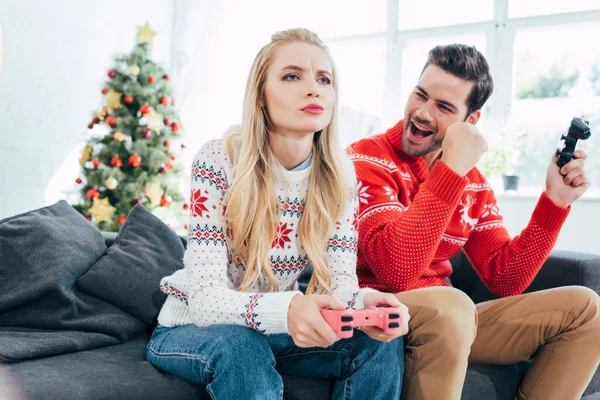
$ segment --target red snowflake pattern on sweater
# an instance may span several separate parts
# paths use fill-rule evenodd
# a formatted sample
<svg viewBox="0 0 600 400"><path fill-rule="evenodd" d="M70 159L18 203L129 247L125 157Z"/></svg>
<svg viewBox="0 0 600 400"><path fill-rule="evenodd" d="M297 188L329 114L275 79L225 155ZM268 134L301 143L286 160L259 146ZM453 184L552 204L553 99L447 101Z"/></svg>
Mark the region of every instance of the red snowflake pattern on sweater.
<svg viewBox="0 0 600 400"><path fill-rule="evenodd" d="M291 242L289 236L293 231L293 229L289 228L287 223L282 223L280 222L276 231L274 239L271 246L273 248L285 248L286 243Z"/></svg>
<svg viewBox="0 0 600 400"><path fill-rule="evenodd" d="M191 207L192 217L203 217L203 212L206 212L206 217L209 218L208 211L209 211L206 207L204 203L209 199L205 195L204 197L201 190L193 190L190 201Z"/></svg>

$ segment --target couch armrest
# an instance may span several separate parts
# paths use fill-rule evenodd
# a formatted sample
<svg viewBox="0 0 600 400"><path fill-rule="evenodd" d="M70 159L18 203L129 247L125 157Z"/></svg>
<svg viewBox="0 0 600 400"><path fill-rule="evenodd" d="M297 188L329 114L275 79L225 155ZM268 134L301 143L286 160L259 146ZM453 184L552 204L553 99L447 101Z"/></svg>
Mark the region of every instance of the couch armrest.
<svg viewBox="0 0 600 400"><path fill-rule="evenodd" d="M586 286L600 294L600 255L558 250L554 250L551 254L530 286L526 289L526 293L563 286L576 285ZM476 303L499 298L489 291L475 272L464 253L461 252L451 259L453 267L452 284L457 288L465 292Z"/></svg>

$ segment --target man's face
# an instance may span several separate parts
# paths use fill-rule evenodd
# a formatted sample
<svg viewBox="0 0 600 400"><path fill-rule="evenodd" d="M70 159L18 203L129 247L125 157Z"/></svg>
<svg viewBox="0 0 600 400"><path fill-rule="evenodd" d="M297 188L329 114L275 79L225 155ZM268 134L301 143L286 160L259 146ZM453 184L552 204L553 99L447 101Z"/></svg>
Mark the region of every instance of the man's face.
<svg viewBox="0 0 600 400"><path fill-rule="evenodd" d="M412 156L422 156L432 152L440 150L447 128L454 122L466 121L473 124L477 122L479 111L473 112L467 117L467 99L471 92L473 86L472 82L466 81L447 72L435 65L429 65L423 72L418 83L410 95L405 109L404 124L404 133L402 139L402 150Z"/></svg>

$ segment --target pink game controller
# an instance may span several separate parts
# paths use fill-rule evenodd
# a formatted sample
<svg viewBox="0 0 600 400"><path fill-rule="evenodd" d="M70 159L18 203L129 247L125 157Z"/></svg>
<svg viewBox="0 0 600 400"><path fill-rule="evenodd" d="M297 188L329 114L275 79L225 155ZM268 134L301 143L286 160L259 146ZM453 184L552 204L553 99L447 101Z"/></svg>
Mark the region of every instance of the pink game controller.
<svg viewBox="0 0 600 400"><path fill-rule="evenodd" d="M394 334L400 329L400 312L398 308L390 307L369 307L369 308L357 310L351 309L340 310L322 309L321 313L326 321L335 331L340 338L351 338L353 335L353 329L366 326L376 326L382 329L385 334Z"/></svg>

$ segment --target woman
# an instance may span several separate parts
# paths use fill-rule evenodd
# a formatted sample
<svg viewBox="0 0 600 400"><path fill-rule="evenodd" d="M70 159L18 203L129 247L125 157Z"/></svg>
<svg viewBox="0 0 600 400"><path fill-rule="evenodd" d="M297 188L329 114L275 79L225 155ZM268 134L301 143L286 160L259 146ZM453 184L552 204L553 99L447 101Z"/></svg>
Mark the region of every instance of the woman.
<svg viewBox="0 0 600 400"><path fill-rule="evenodd" d="M355 271L357 234L356 230L358 201L352 165L340 149L336 130L337 86L334 69L326 48L315 34L303 28L276 33L257 55L247 81L242 124L229 130L223 139L207 143L196 156L192 170L191 214L184 268L161 281L161 290L169 295L159 315L159 323L148 346L146 358L158 368L197 383L205 384L210 395L217 399L281 399L283 394L282 373L335 380L333 397L337 399L395 399L399 398L403 368L402 340L393 340L407 331L408 313L394 296L359 287ZM376 305L400 306L402 319L400 332L391 336L374 327L356 331L351 339L340 340L321 315L321 309L361 308ZM298 291L298 278L310 262L314 272L305 295Z"/></svg>

